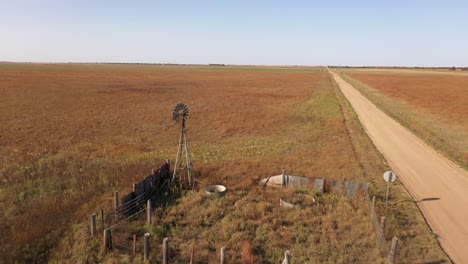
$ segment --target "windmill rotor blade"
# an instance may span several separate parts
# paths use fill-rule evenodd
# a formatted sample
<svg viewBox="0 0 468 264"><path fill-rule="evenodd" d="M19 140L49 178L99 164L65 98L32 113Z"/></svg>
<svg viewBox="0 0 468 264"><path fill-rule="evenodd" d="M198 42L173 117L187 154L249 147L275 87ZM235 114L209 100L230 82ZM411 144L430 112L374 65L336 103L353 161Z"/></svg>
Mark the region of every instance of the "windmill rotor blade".
<svg viewBox="0 0 468 264"><path fill-rule="evenodd" d="M177 120L179 117L179 113L177 112L173 112L173 120Z"/></svg>
<svg viewBox="0 0 468 264"><path fill-rule="evenodd" d="M173 114L173 120L175 120L178 125L180 122L184 122L189 119L188 118L189 111L188 107L184 104L183 103L179 103L174 107Z"/></svg>

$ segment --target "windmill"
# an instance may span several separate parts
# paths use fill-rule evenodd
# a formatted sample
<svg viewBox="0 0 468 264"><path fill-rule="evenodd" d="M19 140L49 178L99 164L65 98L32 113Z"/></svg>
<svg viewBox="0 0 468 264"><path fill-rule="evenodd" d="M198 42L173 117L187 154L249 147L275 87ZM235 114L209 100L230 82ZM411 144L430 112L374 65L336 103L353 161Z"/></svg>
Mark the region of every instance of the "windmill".
<svg viewBox="0 0 468 264"><path fill-rule="evenodd" d="M178 181L180 185L185 187L192 188L194 187L195 183L194 179L192 177L192 166L193 166L191 153L190 148L187 141L187 135L186 122L188 118L189 111L186 105L182 103L178 103L175 107L173 111L173 119L180 127L181 131L176 159L172 181Z"/></svg>

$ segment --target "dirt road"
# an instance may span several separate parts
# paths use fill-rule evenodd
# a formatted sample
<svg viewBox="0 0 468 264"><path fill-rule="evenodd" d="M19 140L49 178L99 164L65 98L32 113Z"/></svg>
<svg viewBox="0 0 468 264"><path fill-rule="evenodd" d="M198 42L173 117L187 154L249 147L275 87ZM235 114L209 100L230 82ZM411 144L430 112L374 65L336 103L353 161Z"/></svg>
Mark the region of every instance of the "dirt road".
<svg viewBox="0 0 468 264"><path fill-rule="evenodd" d="M452 260L456 263L468 263L468 172L459 167L438 153L404 127L385 114L348 83L335 73L331 72L335 80L348 100L352 105L371 140L383 155L418 205L434 233L436 233L442 246Z"/></svg>

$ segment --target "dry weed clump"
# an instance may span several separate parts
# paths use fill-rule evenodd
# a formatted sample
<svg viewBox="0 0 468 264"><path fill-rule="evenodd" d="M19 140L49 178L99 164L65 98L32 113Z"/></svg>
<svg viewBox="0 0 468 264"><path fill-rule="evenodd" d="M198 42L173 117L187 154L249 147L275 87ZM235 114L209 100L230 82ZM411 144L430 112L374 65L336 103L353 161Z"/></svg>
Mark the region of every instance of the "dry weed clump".
<svg viewBox="0 0 468 264"><path fill-rule="evenodd" d="M291 250L294 261L301 263L316 262L322 263L351 262L365 262L370 258L375 264L382 261L379 250L376 246L373 228L366 208L367 204L365 200L353 200L333 195L324 195L316 206L302 209L283 208L278 205L280 197L288 197L297 190L291 189L265 189L257 185L248 191L231 190L226 197L219 199L210 198L199 192L190 192L162 214L158 215L157 224L168 226L168 233L171 238L172 257L175 262L187 262L190 258L191 241L195 241L195 261L208 262L215 262L218 258L220 247L226 247L228 259L233 262L249 263L253 257L256 263L274 263L282 260L285 250ZM161 257L158 252L155 256L158 260ZM159 242L163 239L158 237Z"/></svg>

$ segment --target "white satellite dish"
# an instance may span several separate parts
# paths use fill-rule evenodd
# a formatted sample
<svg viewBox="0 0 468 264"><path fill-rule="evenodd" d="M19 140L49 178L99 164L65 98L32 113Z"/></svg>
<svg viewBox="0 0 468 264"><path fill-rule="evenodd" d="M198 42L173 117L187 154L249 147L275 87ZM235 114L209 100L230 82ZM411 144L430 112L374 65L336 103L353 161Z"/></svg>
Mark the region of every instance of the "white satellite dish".
<svg viewBox="0 0 468 264"><path fill-rule="evenodd" d="M395 173L392 171L386 171L383 175L384 180L387 182L394 182L396 179L397 178Z"/></svg>

